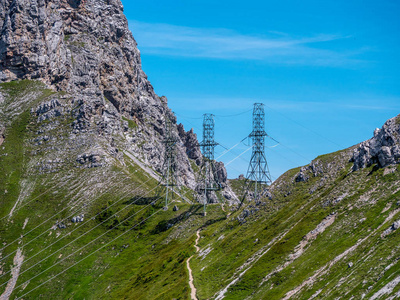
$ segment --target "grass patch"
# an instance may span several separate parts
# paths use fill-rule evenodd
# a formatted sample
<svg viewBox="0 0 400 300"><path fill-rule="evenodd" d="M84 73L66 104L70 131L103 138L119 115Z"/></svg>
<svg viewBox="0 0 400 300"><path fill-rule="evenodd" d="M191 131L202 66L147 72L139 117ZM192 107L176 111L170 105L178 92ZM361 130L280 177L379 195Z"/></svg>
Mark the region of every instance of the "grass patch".
<svg viewBox="0 0 400 300"><path fill-rule="evenodd" d="M23 177L25 164L27 160L24 153L24 139L26 135L26 128L29 123L30 117L30 111L26 111L17 117L10 127L7 127L5 134L5 140L0 149L0 193L2 194L0 198L0 206L2 207L0 215L2 217L6 215L17 200L20 192L20 182Z"/></svg>
<svg viewBox="0 0 400 300"><path fill-rule="evenodd" d="M133 129L137 128L137 126L136 122L123 116L122 117L123 120L128 122L128 127L129 129Z"/></svg>

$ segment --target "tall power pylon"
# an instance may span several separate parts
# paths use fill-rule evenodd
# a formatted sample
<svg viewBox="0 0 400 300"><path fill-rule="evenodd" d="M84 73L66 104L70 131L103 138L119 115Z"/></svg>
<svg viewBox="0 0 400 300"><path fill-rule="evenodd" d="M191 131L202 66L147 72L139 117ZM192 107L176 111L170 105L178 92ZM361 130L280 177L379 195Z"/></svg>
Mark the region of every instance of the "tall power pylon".
<svg viewBox="0 0 400 300"><path fill-rule="evenodd" d="M253 130L249 136L252 140L252 154L247 174L247 180L250 180L248 190L250 189L250 186L254 184L254 199L258 201L259 194L262 184L269 184L272 182L265 154L265 136L267 136L265 129L265 119L264 104L260 103L255 103L253 110Z"/></svg>
<svg viewBox="0 0 400 300"><path fill-rule="evenodd" d="M204 167L205 171L204 182L204 216L206 212L206 206L209 202L209 193L212 191L216 191L221 189L220 185L216 179L215 172L214 157L214 153L215 147L219 144L214 141L214 114L204 114L203 123L203 140L201 143L205 166Z"/></svg>
<svg viewBox="0 0 400 300"><path fill-rule="evenodd" d="M162 185L165 186L165 209L167 209L170 195L173 196L173 191L171 194L169 193L171 188L174 189L175 186L178 186L176 170L176 144L178 140L173 134L172 127L172 123L169 117L165 115L165 136L163 142L165 147L164 158L163 174L161 181Z"/></svg>

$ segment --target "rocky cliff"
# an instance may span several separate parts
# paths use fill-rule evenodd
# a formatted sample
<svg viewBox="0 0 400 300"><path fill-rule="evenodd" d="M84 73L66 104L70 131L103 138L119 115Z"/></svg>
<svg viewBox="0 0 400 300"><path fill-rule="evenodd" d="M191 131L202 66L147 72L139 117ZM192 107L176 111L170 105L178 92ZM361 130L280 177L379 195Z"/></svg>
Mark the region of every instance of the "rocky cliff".
<svg viewBox="0 0 400 300"><path fill-rule="evenodd" d="M239 209L210 204L204 217L201 204L189 204L177 198L173 209L163 210L163 203L154 203L156 188L164 162L165 119L171 119L178 163L175 167L181 183L186 184L181 193L192 201L195 182L203 162L197 139L193 131L185 131L168 108L166 98L157 96L141 68L139 51L129 30L119 1L88 1L2 0L0 6L0 299L188 299L193 292L201 299L394 299L400 298L400 210L399 117L390 120L368 141L338 152L319 156L306 166L290 170L277 179L258 203L247 201ZM217 162L216 177L226 186L225 196L235 202L226 182L226 170ZM190 289L188 272L189 264L196 292ZM240 195L243 180L232 182Z"/></svg>
<svg viewBox="0 0 400 300"><path fill-rule="evenodd" d="M123 13L123 6L119 0L95 0L77 1L65 0L47 1L7 0L0 2L0 82L8 82L18 80L35 80L41 82L55 94L27 106L33 95L12 99L14 109L10 110L9 105L3 104L2 109L4 116L0 122L0 141L4 137L3 132L8 123L29 106L40 124L46 121L32 143L42 149L31 150L33 154L43 152L43 144L52 144L51 150L48 146L44 151L46 155L35 161L32 165L41 165L40 172L56 169L47 161L62 160L58 167L67 162L94 167L109 165L113 157L123 162L125 156L129 156L154 176L162 172L164 146L162 142L165 134L165 119L170 118L174 124L172 133L177 139L177 171L179 183L193 189L197 186L192 161L201 166L202 158L196 136L193 131L185 132L181 124L178 129L175 118L167 105L167 98L157 96L141 67L140 53ZM10 96L4 88L0 93L0 99ZM64 133L65 137L56 136L55 131ZM69 119L68 126L63 122L58 121L62 119Z"/></svg>

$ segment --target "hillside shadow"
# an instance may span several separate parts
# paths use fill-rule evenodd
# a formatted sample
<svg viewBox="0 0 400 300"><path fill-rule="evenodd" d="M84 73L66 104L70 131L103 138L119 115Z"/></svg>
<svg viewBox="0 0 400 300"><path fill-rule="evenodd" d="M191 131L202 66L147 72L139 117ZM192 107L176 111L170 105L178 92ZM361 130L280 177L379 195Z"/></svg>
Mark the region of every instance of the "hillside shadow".
<svg viewBox="0 0 400 300"><path fill-rule="evenodd" d="M123 204L128 205L139 205L143 206L144 205L148 205L154 202L154 203L161 198L157 196L148 197L136 196L135 196L130 199L124 202L123 203Z"/></svg>
<svg viewBox="0 0 400 300"><path fill-rule="evenodd" d="M177 224L186 220L191 216L196 215L203 215L201 214L203 213L198 211L201 210L202 206L191 206L188 210L175 217L168 220L163 220L158 223L152 232L152 234L156 234L167 231L170 228Z"/></svg>

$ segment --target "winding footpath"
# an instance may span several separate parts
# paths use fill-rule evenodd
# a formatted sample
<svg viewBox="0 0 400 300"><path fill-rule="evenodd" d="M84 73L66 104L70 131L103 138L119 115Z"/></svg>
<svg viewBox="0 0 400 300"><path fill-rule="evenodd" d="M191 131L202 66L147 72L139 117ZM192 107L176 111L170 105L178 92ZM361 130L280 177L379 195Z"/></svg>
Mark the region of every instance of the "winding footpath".
<svg viewBox="0 0 400 300"><path fill-rule="evenodd" d="M190 267L190 261L193 256L193 255L187 259L187 266L189 273L189 285L191 289L191 299L194 300L198 300L196 296L196 289L193 283L193 278L192 271ZM200 228L196 233L197 236L194 247L196 248L196 252L198 252L200 249L197 245L200 238Z"/></svg>

